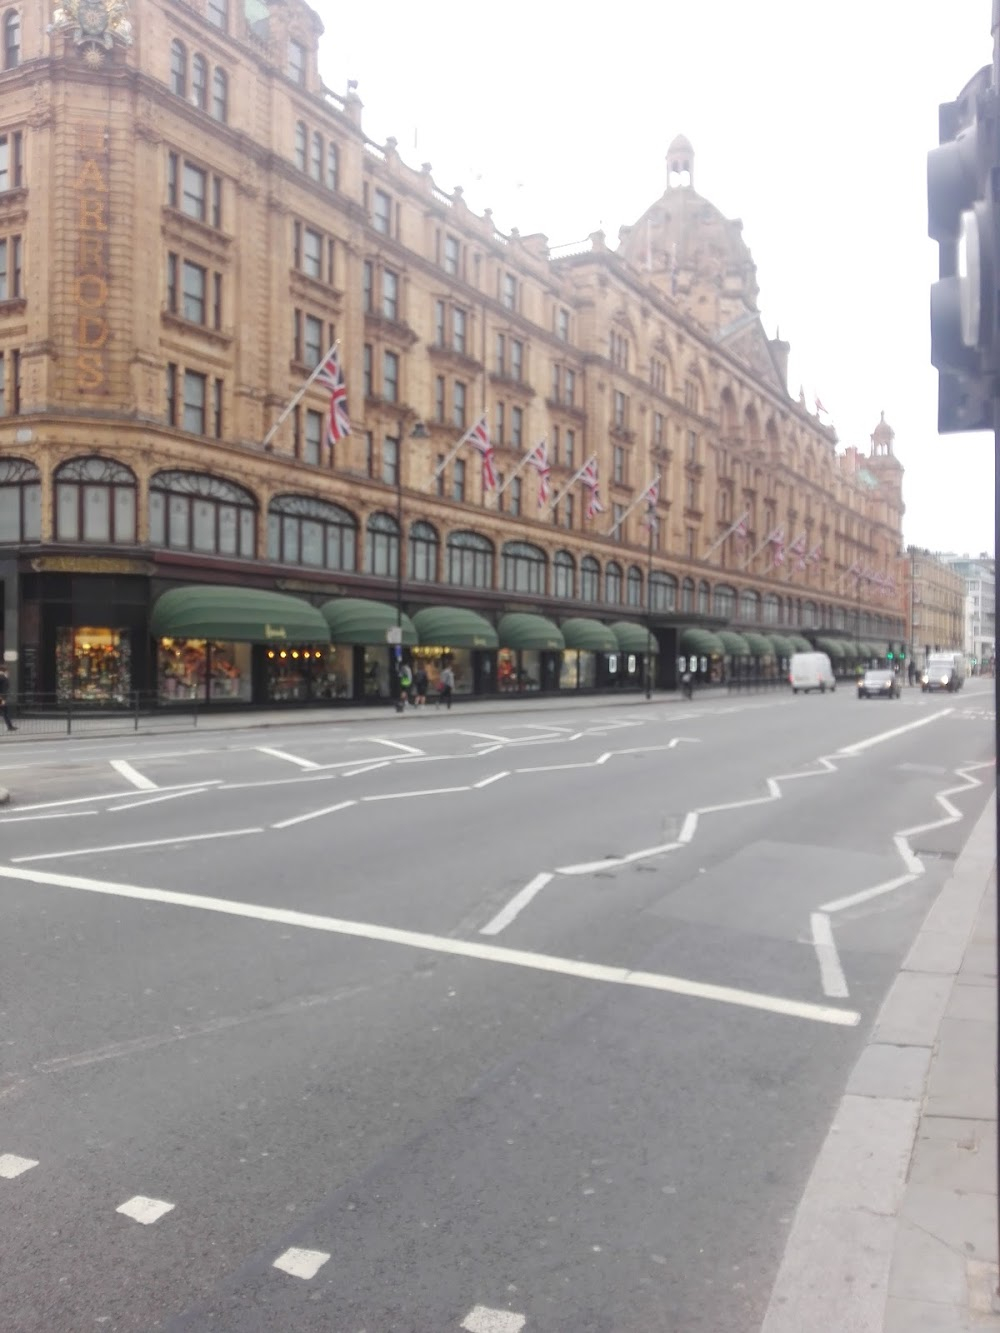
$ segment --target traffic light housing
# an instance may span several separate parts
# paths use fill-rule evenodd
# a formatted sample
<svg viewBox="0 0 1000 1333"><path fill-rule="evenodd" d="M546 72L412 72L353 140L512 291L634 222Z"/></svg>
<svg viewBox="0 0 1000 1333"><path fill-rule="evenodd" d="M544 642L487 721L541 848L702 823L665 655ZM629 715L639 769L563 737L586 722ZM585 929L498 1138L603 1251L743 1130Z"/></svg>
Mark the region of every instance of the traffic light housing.
<svg viewBox="0 0 1000 1333"><path fill-rule="evenodd" d="M932 285L930 294L931 362L939 371L938 428L940 434L992 428L994 395L1000 366L1000 335L998 331L998 250L1000 239L1000 113L990 65L985 67L973 77L955 100L939 107L939 146L929 152L927 161L928 233L939 245L939 280Z"/></svg>
<svg viewBox="0 0 1000 1333"><path fill-rule="evenodd" d="M893 646L891 643L888 645L887 656L887 660L891 662L894 660L894 651Z"/></svg>

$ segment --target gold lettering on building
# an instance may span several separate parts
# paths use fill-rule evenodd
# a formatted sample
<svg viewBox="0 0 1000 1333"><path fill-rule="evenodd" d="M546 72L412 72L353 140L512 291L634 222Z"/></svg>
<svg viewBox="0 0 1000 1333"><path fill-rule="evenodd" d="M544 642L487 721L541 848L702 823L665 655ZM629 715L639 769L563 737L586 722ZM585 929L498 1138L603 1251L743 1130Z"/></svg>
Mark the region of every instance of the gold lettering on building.
<svg viewBox="0 0 1000 1333"><path fill-rule="evenodd" d="M109 370L108 348L113 334L108 317L110 267L108 249L110 209L109 153L110 133L108 126L98 122L85 122L77 127L77 146L80 164L72 186L77 198L78 235L72 298L79 311L75 326L75 385L78 392L88 394L106 393Z"/></svg>

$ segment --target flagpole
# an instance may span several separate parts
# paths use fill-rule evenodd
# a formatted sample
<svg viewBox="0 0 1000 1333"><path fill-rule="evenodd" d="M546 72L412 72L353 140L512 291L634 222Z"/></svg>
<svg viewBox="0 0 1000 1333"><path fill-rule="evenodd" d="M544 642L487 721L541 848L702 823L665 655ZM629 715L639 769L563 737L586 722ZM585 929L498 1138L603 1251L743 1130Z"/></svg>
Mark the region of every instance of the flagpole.
<svg viewBox="0 0 1000 1333"><path fill-rule="evenodd" d="M751 554L741 568L743 571L747 570L752 563L763 550L770 544L774 536L773 531L770 536L763 541Z"/></svg>
<svg viewBox="0 0 1000 1333"><path fill-rule="evenodd" d="M526 465L542 444L546 443L547 437L543 437L534 447L526 452L514 470L504 482L497 490L497 499L508 487Z"/></svg>
<svg viewBox="0 0 1000 1333"><path fill-rule="evenodd" d="M648 496L651 490L658 484L661 479L661 475L659 472L650 482L641 494L632 502L605 536L612 537L622 525L628 517Z"/></svg>
<svg viewBox="0 0 1000 1333"><path fill-rule="evenodd" d="M727 530L704 554L702 560L707 559L718 547L722 545L725 541L750 515L750 511L748 509L744 514L731 525Z"/></svg>
<svg viewBox="0 0 1000 1333"><path fill-rule="evenodd" d="M486 421L487 415L485 412L482 418L478 419L463 435L455 446L435 469L432 478L432 487L444 470L470 438L480 423L480 421Z"/></svg>
<svg viewBox="0 0 1000 1333"><path fill-rule="evenodd" d="M336 352L339 345L338 339L325 356L317 364L308 378L288 404L274 423L264 438L263 447L267 448L279 428L302 399L329 360Z"/></svg>
<svg viewBox="0 0 1000 1333"><path fill-rule="evenodd" d="M566 485L557 495L550 504L550 510L555 510L559 502L563 497L576 483L591 464L597 462L597 454L595 453L590 456L578 470Z"/></svg>

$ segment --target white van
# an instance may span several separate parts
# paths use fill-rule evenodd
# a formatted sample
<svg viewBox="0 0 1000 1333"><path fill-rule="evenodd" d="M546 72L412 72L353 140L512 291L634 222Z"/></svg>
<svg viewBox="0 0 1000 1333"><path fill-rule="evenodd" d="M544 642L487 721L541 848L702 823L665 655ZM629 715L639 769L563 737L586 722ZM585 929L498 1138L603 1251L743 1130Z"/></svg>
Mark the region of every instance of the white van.
<svg viewBox="0 0 1000 1333"><path fill-rule="evenodd" d="M836 688L836 683L829 656L822 652L802 652L793 654L790 660L789 680L794 694L816 690L824 694L828 688L832 693Z"/></svg>
<svg viewBox="0 0 1000 1333"><path fill-rule="evenodd" d="M931 692L937 690L957 691L963 686L965 677L965 664L963 654L955 652L933 653L928 657L926 666L921 675L922 692Z"/></svg>

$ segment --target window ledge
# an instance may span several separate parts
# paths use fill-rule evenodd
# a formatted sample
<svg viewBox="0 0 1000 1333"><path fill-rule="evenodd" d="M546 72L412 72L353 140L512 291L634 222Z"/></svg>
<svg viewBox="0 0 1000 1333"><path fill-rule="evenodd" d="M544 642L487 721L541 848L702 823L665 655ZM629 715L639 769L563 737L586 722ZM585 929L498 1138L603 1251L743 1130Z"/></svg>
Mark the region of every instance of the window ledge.
<svg viewBox="0 0 1000 1333"><path fill-rule="evenodd" d="M489 375L491 383L508 391L516 393L528 399L536 397L536 390L525 380L494 372Z"/></svg>
<svg viewBox="0 0 1000 1333"><path fill-rule="evenodd" d="M25 313L27 300L24 296L0 300L0 318L4 315Z"/></svg>
<svg viewBox="0 0 1000 1333"><path fill-rule="evenodd" d="M306 292L309 298L329 302L340 303L343 298L343 293L333 285L293 267L289 270L290 284L290 290L295 291L296 289Z"/></svg>
<svg viewBox="0 0 1000 1333"><path fill-rule="evenodd" d="M478 375L482 373L483 368L482 363L469 355L445 344L435 343L428 345L428 353L436 360L467 373Z"/></svg>
<svg viewBox="0 0 1000 1333"><path fill-rule="evenodd" d="M210 242L217 246L230 248L233 238L221 230L170 205L164 205L163 212L166 220L191 233L200 240Z"/></svg>
<svg viewBox="0 0 1000 1333"><path fill-rule="evenodd" d="M366 330L372 327L386 339L408 347L412 346L419 341L419 335L404 321L390 319L376 312L366 312L365 317Z"/></svg>
<svg viewBox="0 0 1000 1333"><path fill-rule="evenodd" d="M189 320L168 310L161 310L161 321L168 326L180 332L196 334L221 347L229 347L233 341L235 333L231 330L218 330L194 321Z"/></svg>

